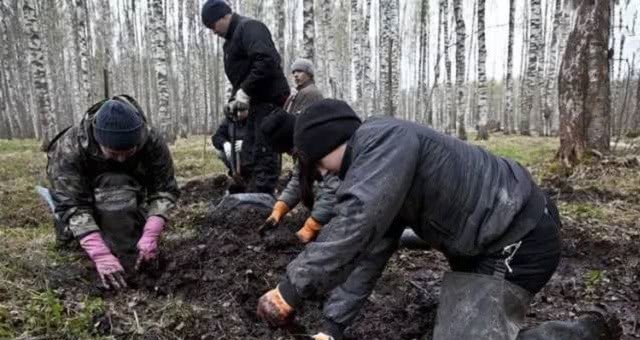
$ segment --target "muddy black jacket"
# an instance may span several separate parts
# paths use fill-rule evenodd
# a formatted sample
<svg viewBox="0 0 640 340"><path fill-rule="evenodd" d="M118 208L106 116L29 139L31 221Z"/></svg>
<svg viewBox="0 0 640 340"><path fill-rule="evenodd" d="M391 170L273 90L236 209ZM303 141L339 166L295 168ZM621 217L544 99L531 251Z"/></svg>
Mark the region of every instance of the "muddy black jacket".
<svg viewBox="0 0 640 340"><path fill-rule="evenodd" d="M273 43L271 35L267 27L262 22L233 13L230 25L225 37L226 41L223 46L225 72L233 87L234 95L241 87L251 98L252 103L271 103L281 107L289 94L289 87L281 66L281 58Z"/></svg>
<svg viewBox="0 0 640 340"><path fill-rule="evenodd" d="M77 238L99 229L93 217L94 191L94 180L102 174L110 172L130 175L142 186L141 190L144 194L144 204L149 215L158 215L167 218L170 210L174 207L179 195L179 191L175 177L173 161L167 144L157 131L145 124L142 137L136 154L122 163L105 159L93 135L92 125L97 111L102 102L91 107L78 125L69 128L54 139L48 148L47 175L52 187L52 196L55 202L57 215L61 217L64 223L68 223L71 231ZM132 98L120 98L126 101ZM142 116L142 111L135 105Z"/></svg>
<svg viewBox="0 0 640 340"><path fill-rule="evenodd" d="M481 148L440 133L432 129L409 122L390 118L373 118L365 122L349 140L340 175L343 181L337 192L336 216L326 224L316 241L307 245L304 251L289 264L285 278L280 284L280 289L286 301L294 305L300 304L303 298L326 292L349 279L351 285L359 280L358 275L363 277L359 285L372 288L371 280L375 281L379 275L371 275L372 268L381 273L388 257L377 259L372 254L385 253L374 249L391 235L398 239L404 226L409 226L433 247L448 255L471 256L494 253L507 245L518 241L534 228L544 211L545 198L525 168L513 161L495 156ZM370 291L359 294L360 298L368 295ZM390 248L398 242L388 242Z"/></svg>

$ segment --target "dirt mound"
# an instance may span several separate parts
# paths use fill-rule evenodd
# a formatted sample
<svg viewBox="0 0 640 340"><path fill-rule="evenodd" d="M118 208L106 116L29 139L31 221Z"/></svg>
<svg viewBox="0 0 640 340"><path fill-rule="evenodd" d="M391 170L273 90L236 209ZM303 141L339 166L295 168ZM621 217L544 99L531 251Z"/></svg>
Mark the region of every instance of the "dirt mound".
<svg viewBox="0 0 640 340"><path fill-rule="evenodd" d="M217 321L218 334L224 334L225 339L273 339L281 337L301 337L318 331L322 319L320 302L312 301L305 305L304 311L298 313L298 324L287 330L272 330L256 318L255 311L258 298L266 291L276 286L287 265L303 248L295 236L295 232L305 219L302 213L286 218L279 227L260 236L256 229L271 212L264 209L247 208L234 210L223 217L211 214L203 233L193 239L172 246L163 253L172 255L170 261L163 260L160 276L148 275L138 279L138 284L160 294L179 296L189 303L208 308ZM373 302L366 306L360 320L349 332L355 338L389 338L407 339L421 337L431 325L426 320L433 317L434 300L423 297L423 291L406 284L401 271L393 271L385 275L378 286L382 289L372 296Z"/></svg>

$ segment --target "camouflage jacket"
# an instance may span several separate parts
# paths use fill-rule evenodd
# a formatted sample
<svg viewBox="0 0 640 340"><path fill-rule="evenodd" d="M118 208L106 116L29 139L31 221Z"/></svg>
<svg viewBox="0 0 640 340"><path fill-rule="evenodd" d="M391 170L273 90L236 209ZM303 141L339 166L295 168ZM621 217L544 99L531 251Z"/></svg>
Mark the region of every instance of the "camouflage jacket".
<svg viewBox="0 0 640 340"><path fill-rule="evenodd" d="M97 176L107 172L127 173L141 184L147 216L157 215L167 219L169 211L174 207L180 194L174 174L174 167L169 148L159 132L145 124L140 144L135 155L121 163L105 159L93 135L92 125L97 110L103 102L99 102L89 109L79 124L71 127L59 134L50 144L47 151L48 162L47 167L47 175L52 187L52 194L55 204L55 213L63 222L69 224L69 228L76 238L99 229L93 215L94 193L93 183ZM131 97L120 96L119 99L133 104L146 122L143 112Z"/></svg>

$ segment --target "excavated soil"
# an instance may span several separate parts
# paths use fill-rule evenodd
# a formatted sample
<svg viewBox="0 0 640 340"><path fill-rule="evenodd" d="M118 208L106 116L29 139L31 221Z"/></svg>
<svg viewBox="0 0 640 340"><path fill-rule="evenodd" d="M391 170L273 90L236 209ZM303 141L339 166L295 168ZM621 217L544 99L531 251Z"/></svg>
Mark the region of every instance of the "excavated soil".
<svg viewBox="0 0 640 340"><path fill-rule="evenodd" d="M297 315L295 325L285 330L271 329L255 317L257 298L277 284L287 265L302 249L294 234L305 218L305 211L294 210L279 227L261 236L256 230L269 214L269 209L250 207L221 213L212 208L206 216L193 217L192 222L198 224L197 232L190 237L165 240L161 261L144 269L143 274L129 278L133 286L150 293L153 298L176 297L199 312L185 324L169 324L173 334L180 338L199 339L307 339L319 330L321 319L321 305L319 301L309 301ZM571 318L591 304L604 301L619 311L625 333L623 340L640 339L640 240L637 235L617 233L616 226L564 219L561 233L563 238L563 258L556 274L534 301L527 320L528 326L547 320ZM443 257L438 253L426 251L401 250L393 257L360 316L347 331L348 339L429 339L433 325L439 292L439 281L448 267ZM183 190L183 205L210 203L213 208L219 201L226 184L222 177L186 184ZM585 194L605 201L611 198L606 193L593 192ZM118 295L103 291L93 292L108 299L118 299ZM103 332L108 333L115 323L102 321ZM164 337L147 334L142 338L153 339ZM547 192L558 192L558 187L548 187Z"/></svg>

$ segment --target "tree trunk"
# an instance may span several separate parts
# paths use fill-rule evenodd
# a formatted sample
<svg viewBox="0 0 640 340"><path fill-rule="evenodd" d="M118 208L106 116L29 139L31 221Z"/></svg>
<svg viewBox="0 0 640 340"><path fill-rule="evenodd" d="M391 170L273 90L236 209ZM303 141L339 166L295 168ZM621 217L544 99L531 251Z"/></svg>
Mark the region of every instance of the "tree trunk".
<svg viewBox="0 0 640 340"><path fill-rule="evenodd" d="M50 91L48 81L46 56L47 52L44 48L41 38L39 21L34 0L25 0L23 4L23 10L26 30L29 35L29 44L31 72L34 87L36 91L36 102L39 121L39 127L41 131L42 150L45 150L47 146L57 132L57 123L55 113L51 111Z"/></svg>
<svg viewBox="0 0 640 340"><path fill-rule="evenodd" d="M489 140L489 132L487 127L488 117L487 90L486 61L487 53L485 35L485 0L478 0L478 6L477 10L478 20L478 87L478 108L479 114L478 131L477 140Z"/></svg>
<svg viewBox="0 0 640 340"><path fill-rule="evenodd" d="M608 63L607 55L608 51L609 18L610 8L608 0L582 1L577 10L577 18L573 29L569 36L560 70L559 95L560 121L560 146L557 156L565 166L570 167L580 162L586 150L592 147L600 152L608 150L609 142L608 110L609 98Z"/></svg>
<svg viewBox="0 0 640 340"><path fill-rule="evenodd" d="M314 12L314 0L303 0L303 57L309 59L315 63L314 58L314 47L315 35Z"/></svg>
<svg viewBox="0 0 640 340"><path fill-rule="evenodd" d="M541 5L540 0L531 0L531 12L530 23L529 42L527 55L528 61L526 76L524 95L522 102L522 107L520 121L520 135L531 135L530 128L530 123L532 107L534 100L534 92L539 84L538 77L538 63L540 59L541 45Z"/></svg>
<svg viewBox="0 0 640 340"><path fill-rule="evenodd" d="M166 24L166 19L162 0L152 0L152 7L151 20L154 33L153 56L155 69L157 90L158 90L158 104L157 111L160 131L167 142L171 144L175 142L175 137L171 116L169 110L169 94L167 68L167 56L166 45L167 41Z"/></svg>
<svg viewBox="0 0 640 340"><path fill-rule="evenodd" d="M363 28L361 36L362 42L362 55L363 57L361 70L364 81L363 97L364 97L362 108L364 114L369 114L372 110L374 83L371 73L371 45L369 35L372 5L371 4L371 0L366 0L366 15L363 21Z"/></svg>
<svg viewBox="0 0 640 340"><path fill-rule="evenodd" d="M465 25L463 15L462 0L454 0L453 2L456 25L456 103L453 109L454 114L457 118L458 128L457 132L460 139L465 140L467 139L465 125L465 111L463 107L464 97L465 58L465 38L466 34L465 29Z"/></svg>
<svg viewBox="0 0 640 340"><path fill-rule="evenodd" d="M360 111L359 108L359 104L362 97L362 78L358 71L361 69L361 56L360 52L362 48L360 44L361 29L360 22L360 13L359 0L351 0L350 5L350 39L349 39L351 46L351 68L352 80L355 85L355 98L352 98L356 112Z"/></svg>
<svg viewBox="0 0 640 340"><path fill-rule="evenodd" d="M545 80L546 81L543 112L544 127L543 128L543 135L547 136L551 136L552 117L554 113L556 105L557 95L556 87L557 83L557 59L559 47L558 41L559 37L560 23L562 14L561 7L561 0L556 0L555 4L550 53L547 62L547 70Z"/></svg>
<svg viewBox="0 0 640 340"><path fill-rule="evenodd" d="M441 0L442 11L443 15L444 52L445 62L445 73L446 85L445 94L443 99L445 102L445 112L447 115L449 120L449 124L447 129L447 133L456 133L456 119L455 112L452 108L451 97L451 61L449 57L449 51L450 43L448 19L449 17L448 4L448 0Z"/></svg>
<svg viewBox="0 0 640 340"><path fill-rule="evenodd" d="M381 44L380 48L382 96L383 100L383 112L388 115L395 116L398 105L399 64L398 61L400 47L399 40L399 23L398 19L399 13L399 5L398 0L391 0L384 3L385 6L381 8L382 21L381 26Z"/></svg>

